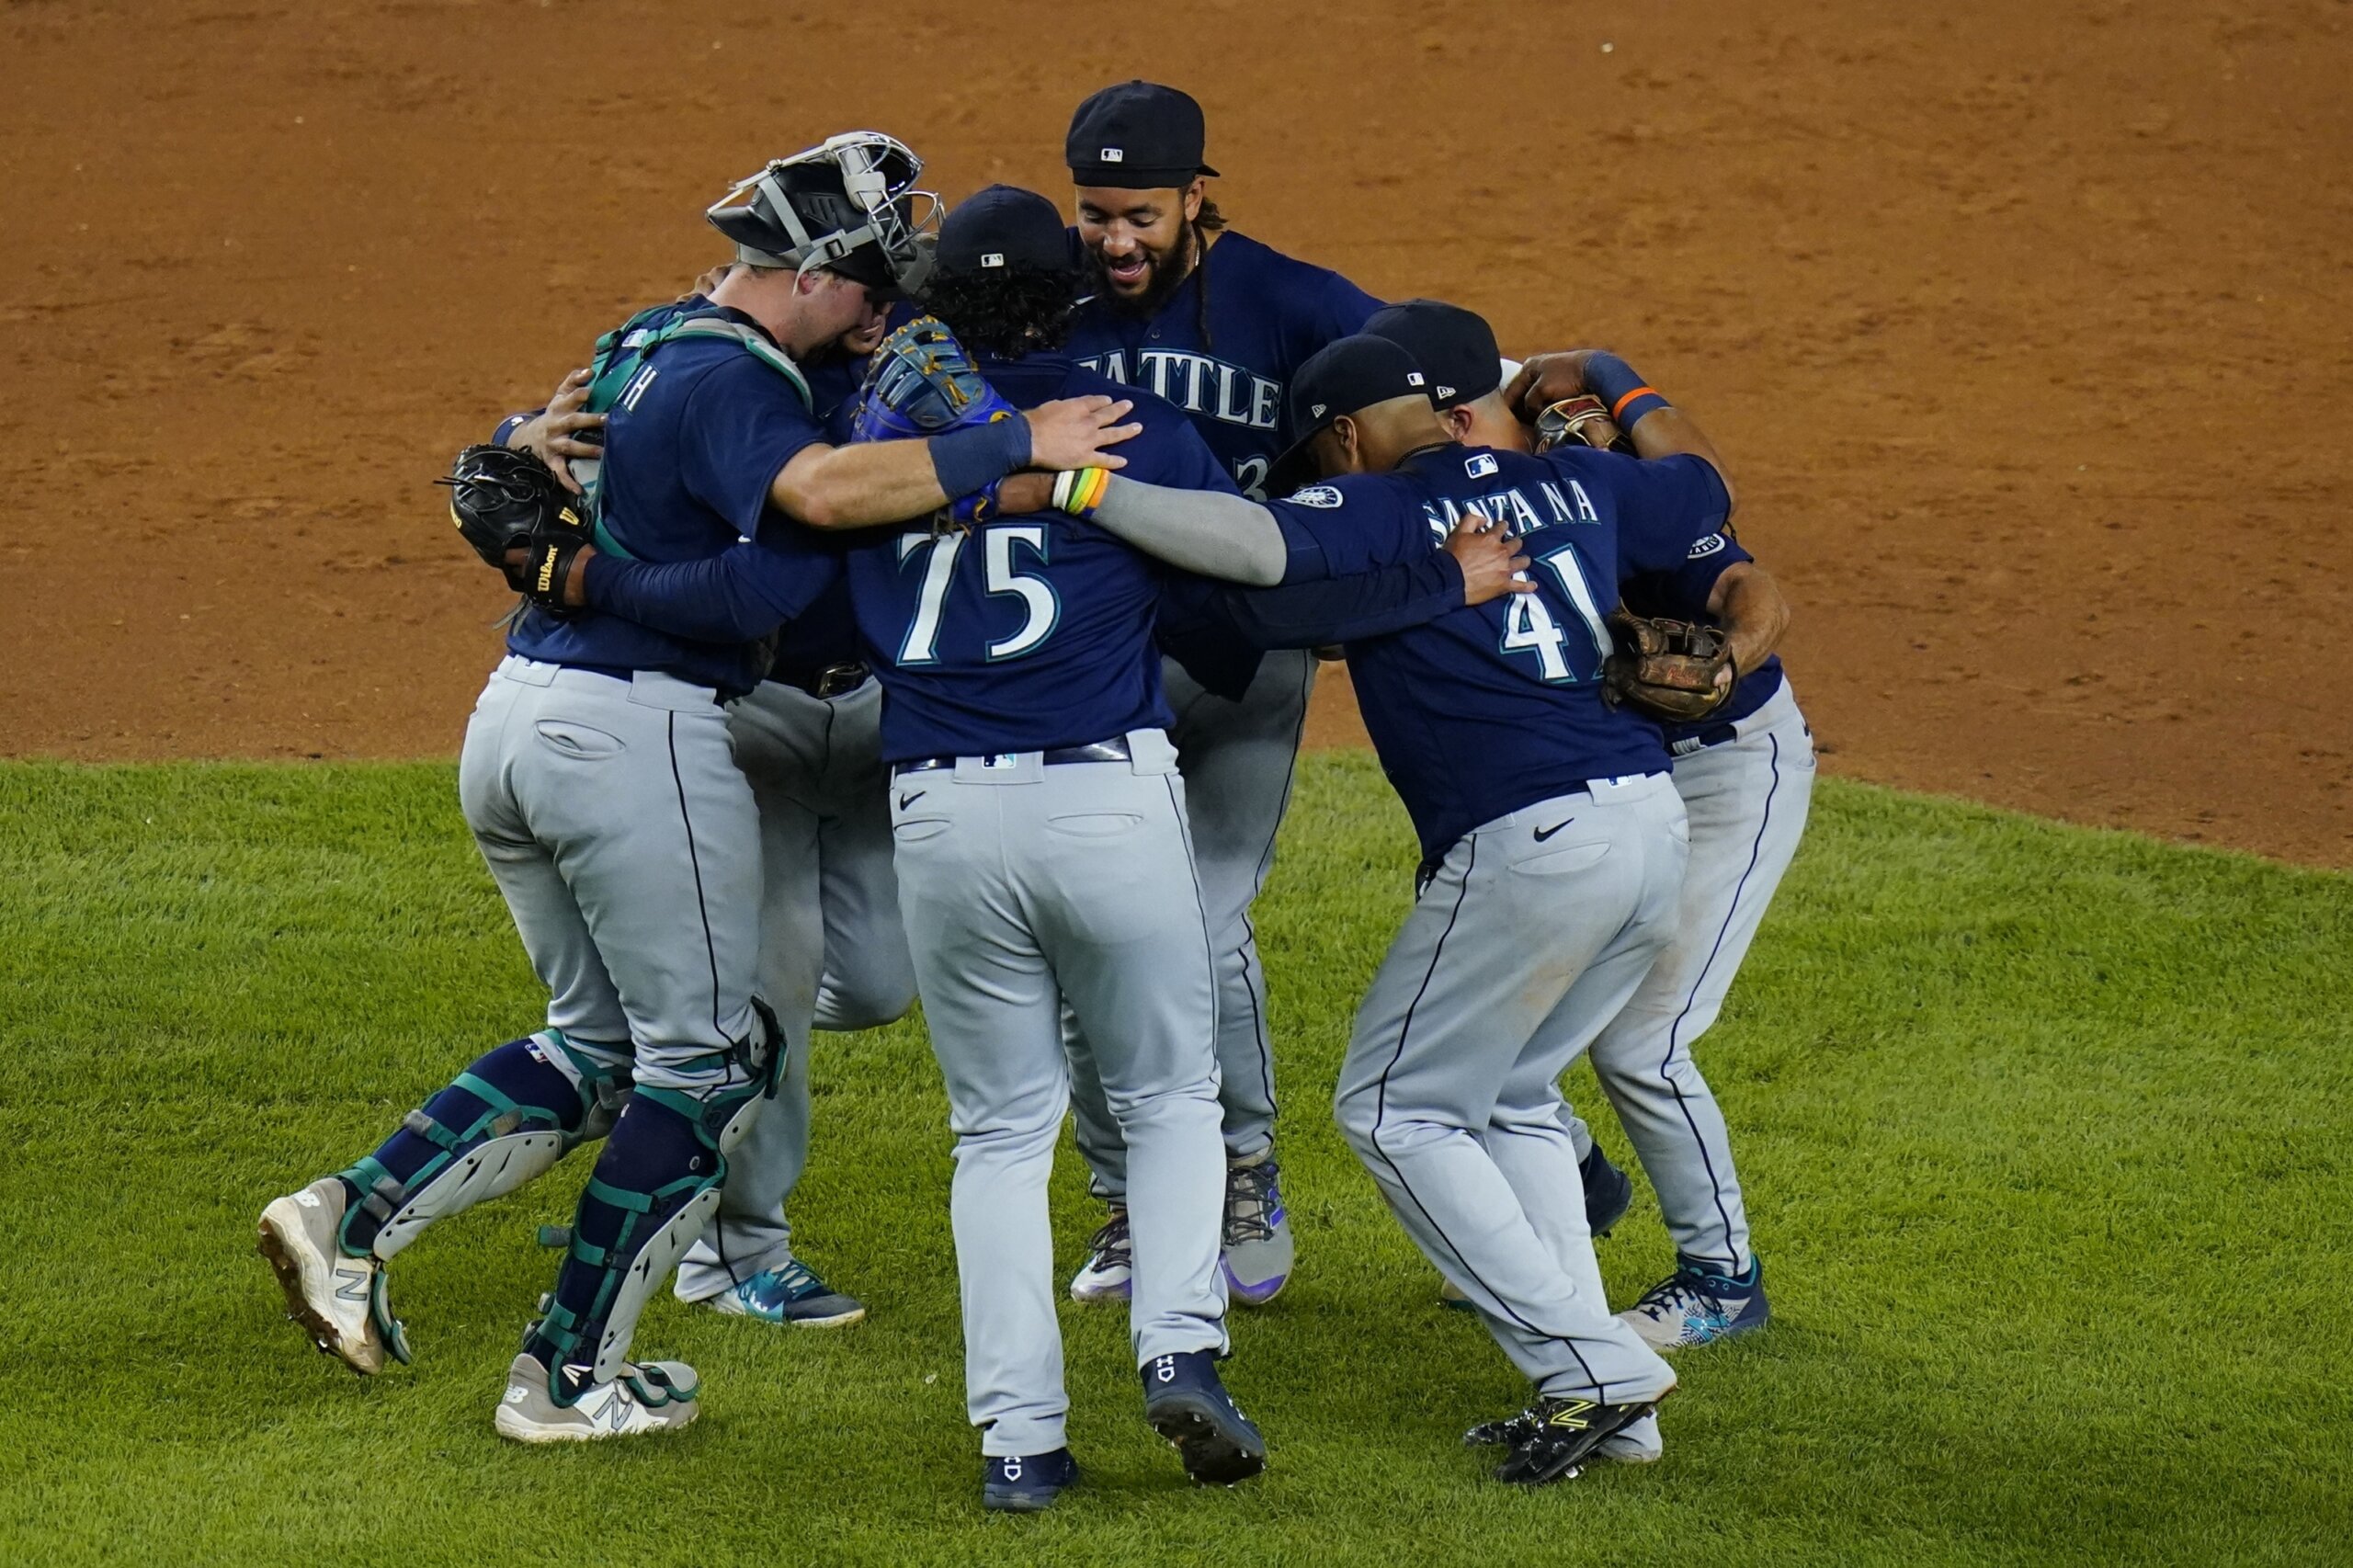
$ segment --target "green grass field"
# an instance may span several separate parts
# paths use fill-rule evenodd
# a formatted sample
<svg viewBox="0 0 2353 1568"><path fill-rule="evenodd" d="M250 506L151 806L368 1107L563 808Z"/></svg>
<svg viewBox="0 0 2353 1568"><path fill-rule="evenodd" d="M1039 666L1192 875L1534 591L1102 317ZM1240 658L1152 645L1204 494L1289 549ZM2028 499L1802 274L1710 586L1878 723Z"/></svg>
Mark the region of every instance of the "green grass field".
<svg viewBox="0 0 2353 1568"><path fill-rule="evenodd" d="M786 1334L657 1301L638 1343L702 1370L706 1415L679 1437L551 1454L500 1444L489 1420L506 1359L552 1264L530 1231L564 1216L586 1161L435 1231L393 1272L420 1362L364 1383L307 1347L252 1246L263 1201L349 1159L483 1046L530 1028L538 998L511 929L460 824L449 767L0 767L0 1561L293 1563L1390 1562L2345 1562L2353 1531L2353 881L1825 781L1809 841L1702 1060L1732 1118L1778 1316L1767 1335L1685 1358L1662 1462L1526 1494L1493 1483L1456 1435L1525 1392L1476 1324L1452 1312L1333 1131L1327 1104L1352 1006L1407 900L1413 853L1401 814L1368 758L1324 756L1310 763L1261 917L1288 1103L1284 1165L1303 1262L1278 1304L1238 1320L1231 1383L1270 1436L1273 1470L1236 1493L1196 1493L1142 1423L1120 1312L1065 1308L1076 1447L1091 1482L1034 1520L980 1514L975 1437L962 1423L943 1105L919 1025L819 1040L817 1152L794 1210L811 1259L872 1308L856 1329ZM1647 1190L1601 1257L1621 1303L1671 1263ZM1062 1264L1073 1267L1096 1217L1066 1153L1056 1196Z"/></svg>

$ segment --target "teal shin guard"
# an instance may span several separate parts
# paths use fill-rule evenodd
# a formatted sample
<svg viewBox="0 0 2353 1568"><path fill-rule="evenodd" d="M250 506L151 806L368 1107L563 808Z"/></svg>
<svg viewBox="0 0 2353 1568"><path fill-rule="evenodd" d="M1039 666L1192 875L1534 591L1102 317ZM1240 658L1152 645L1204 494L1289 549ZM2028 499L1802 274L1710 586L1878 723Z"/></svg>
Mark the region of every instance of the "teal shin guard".
<svg viewBox="0 0 2353 1568"><path fill-rule="evenodd" d="M347 1252L388 1261L434 1221L514 1190L542 1173L577 1143L607 1132L628 1083L622 1071L597 1062L551 1030L546 1034L506 1043L484 1056L404 1120L403 1128L376 1151L339 1175L354 1192L340 1240Z"/></svg>

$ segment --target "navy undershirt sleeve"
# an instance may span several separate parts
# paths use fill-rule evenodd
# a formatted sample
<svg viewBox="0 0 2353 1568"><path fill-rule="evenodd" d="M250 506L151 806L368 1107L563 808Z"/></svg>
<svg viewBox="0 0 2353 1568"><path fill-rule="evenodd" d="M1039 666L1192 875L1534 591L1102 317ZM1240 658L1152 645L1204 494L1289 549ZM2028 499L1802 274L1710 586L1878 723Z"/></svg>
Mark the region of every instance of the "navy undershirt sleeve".
<svg viewBox="0 0 2353 1568"><path fill-rule="evenodd" d="M841 574L840 558L834 552L805 548L783 549L756 539L742 542L714 556L673 564L639 562L602 553L594 555L585 565L584 593L590 607L677 637L721 643L746 642L763 638L812 605Z"/></svg>
<svg viewBox="0 0 2353 1568"><path fill-rule="evenodd" d="M1368 640L1419 626L1463 606L1464 584L1460 564L1445 550L1433 550L1424 559L1341 577L1261 589L1226 589L1223 597L1228 615L1254 644L1264 649L1301 648Z"/></svg>

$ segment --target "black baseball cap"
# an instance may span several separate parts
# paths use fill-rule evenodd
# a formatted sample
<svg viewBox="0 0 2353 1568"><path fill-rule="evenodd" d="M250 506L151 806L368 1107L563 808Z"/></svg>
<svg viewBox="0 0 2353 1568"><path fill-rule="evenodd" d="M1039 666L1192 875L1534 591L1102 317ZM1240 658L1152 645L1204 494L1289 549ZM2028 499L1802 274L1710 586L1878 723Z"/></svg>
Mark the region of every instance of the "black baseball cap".
<svg viewBox="0 0 2353 1568"><path fill-rule="evenodd" d="M978 276L1005 267L1029 267L1074 275L1080 269L1073 236L1055 204L1043 195L1016 187L993 185L966 199L949 213L940 229L936 265L938 275Z"/></svg>
<svg viewBox="0 0 2353 1568"><path fill-rule="evenodd" d="M1182 90L1137 80L1104 88L1084 101L1074 115L1066 139L1065 157L1076 185L1142 189L1187 187L1198 176L1216 176L1219 172L1204 164L1205 121L1199 104Z"/></svg>
<svg viewBox="0 0 2353 1568"><path fill-rule="evenodd" d="M1310 358L1292 376L1289 395L1289 415L1295 439L1268 471L1268 494L1285 494L1317 476L1307 448L1313 436L1343 416L1399 397L1430 394L1427 378L1409 350L1387 337L1361 334L1334 341Z"/></svg>
<svg viewBox="0 0 2353 1568"><path fill-rule="evenodd" d="M1403 346L1429 377L1432 401L1441 410L1473 403L1495 391L1501 384L1501 358L1492 329L1484 319L1471 310L1432 300L1414 299L1383 308L1369 319L1362 331Z"/></svg>

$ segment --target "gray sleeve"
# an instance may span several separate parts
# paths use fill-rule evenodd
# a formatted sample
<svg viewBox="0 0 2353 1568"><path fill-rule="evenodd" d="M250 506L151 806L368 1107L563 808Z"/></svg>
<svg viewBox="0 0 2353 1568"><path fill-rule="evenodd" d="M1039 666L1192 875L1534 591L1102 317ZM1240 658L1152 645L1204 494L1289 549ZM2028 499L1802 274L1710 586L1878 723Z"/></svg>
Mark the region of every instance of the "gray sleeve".
<svg viewBox="0 0 2353 1568"><path fill-rule="evenodd" d="M1274 515L1262 506L1236 494L1170 489L1113 476L1091 517L1095 523L1146 554L1200 575L1261 588L1281 584L1288 564L1289 548Z"/></svg>

